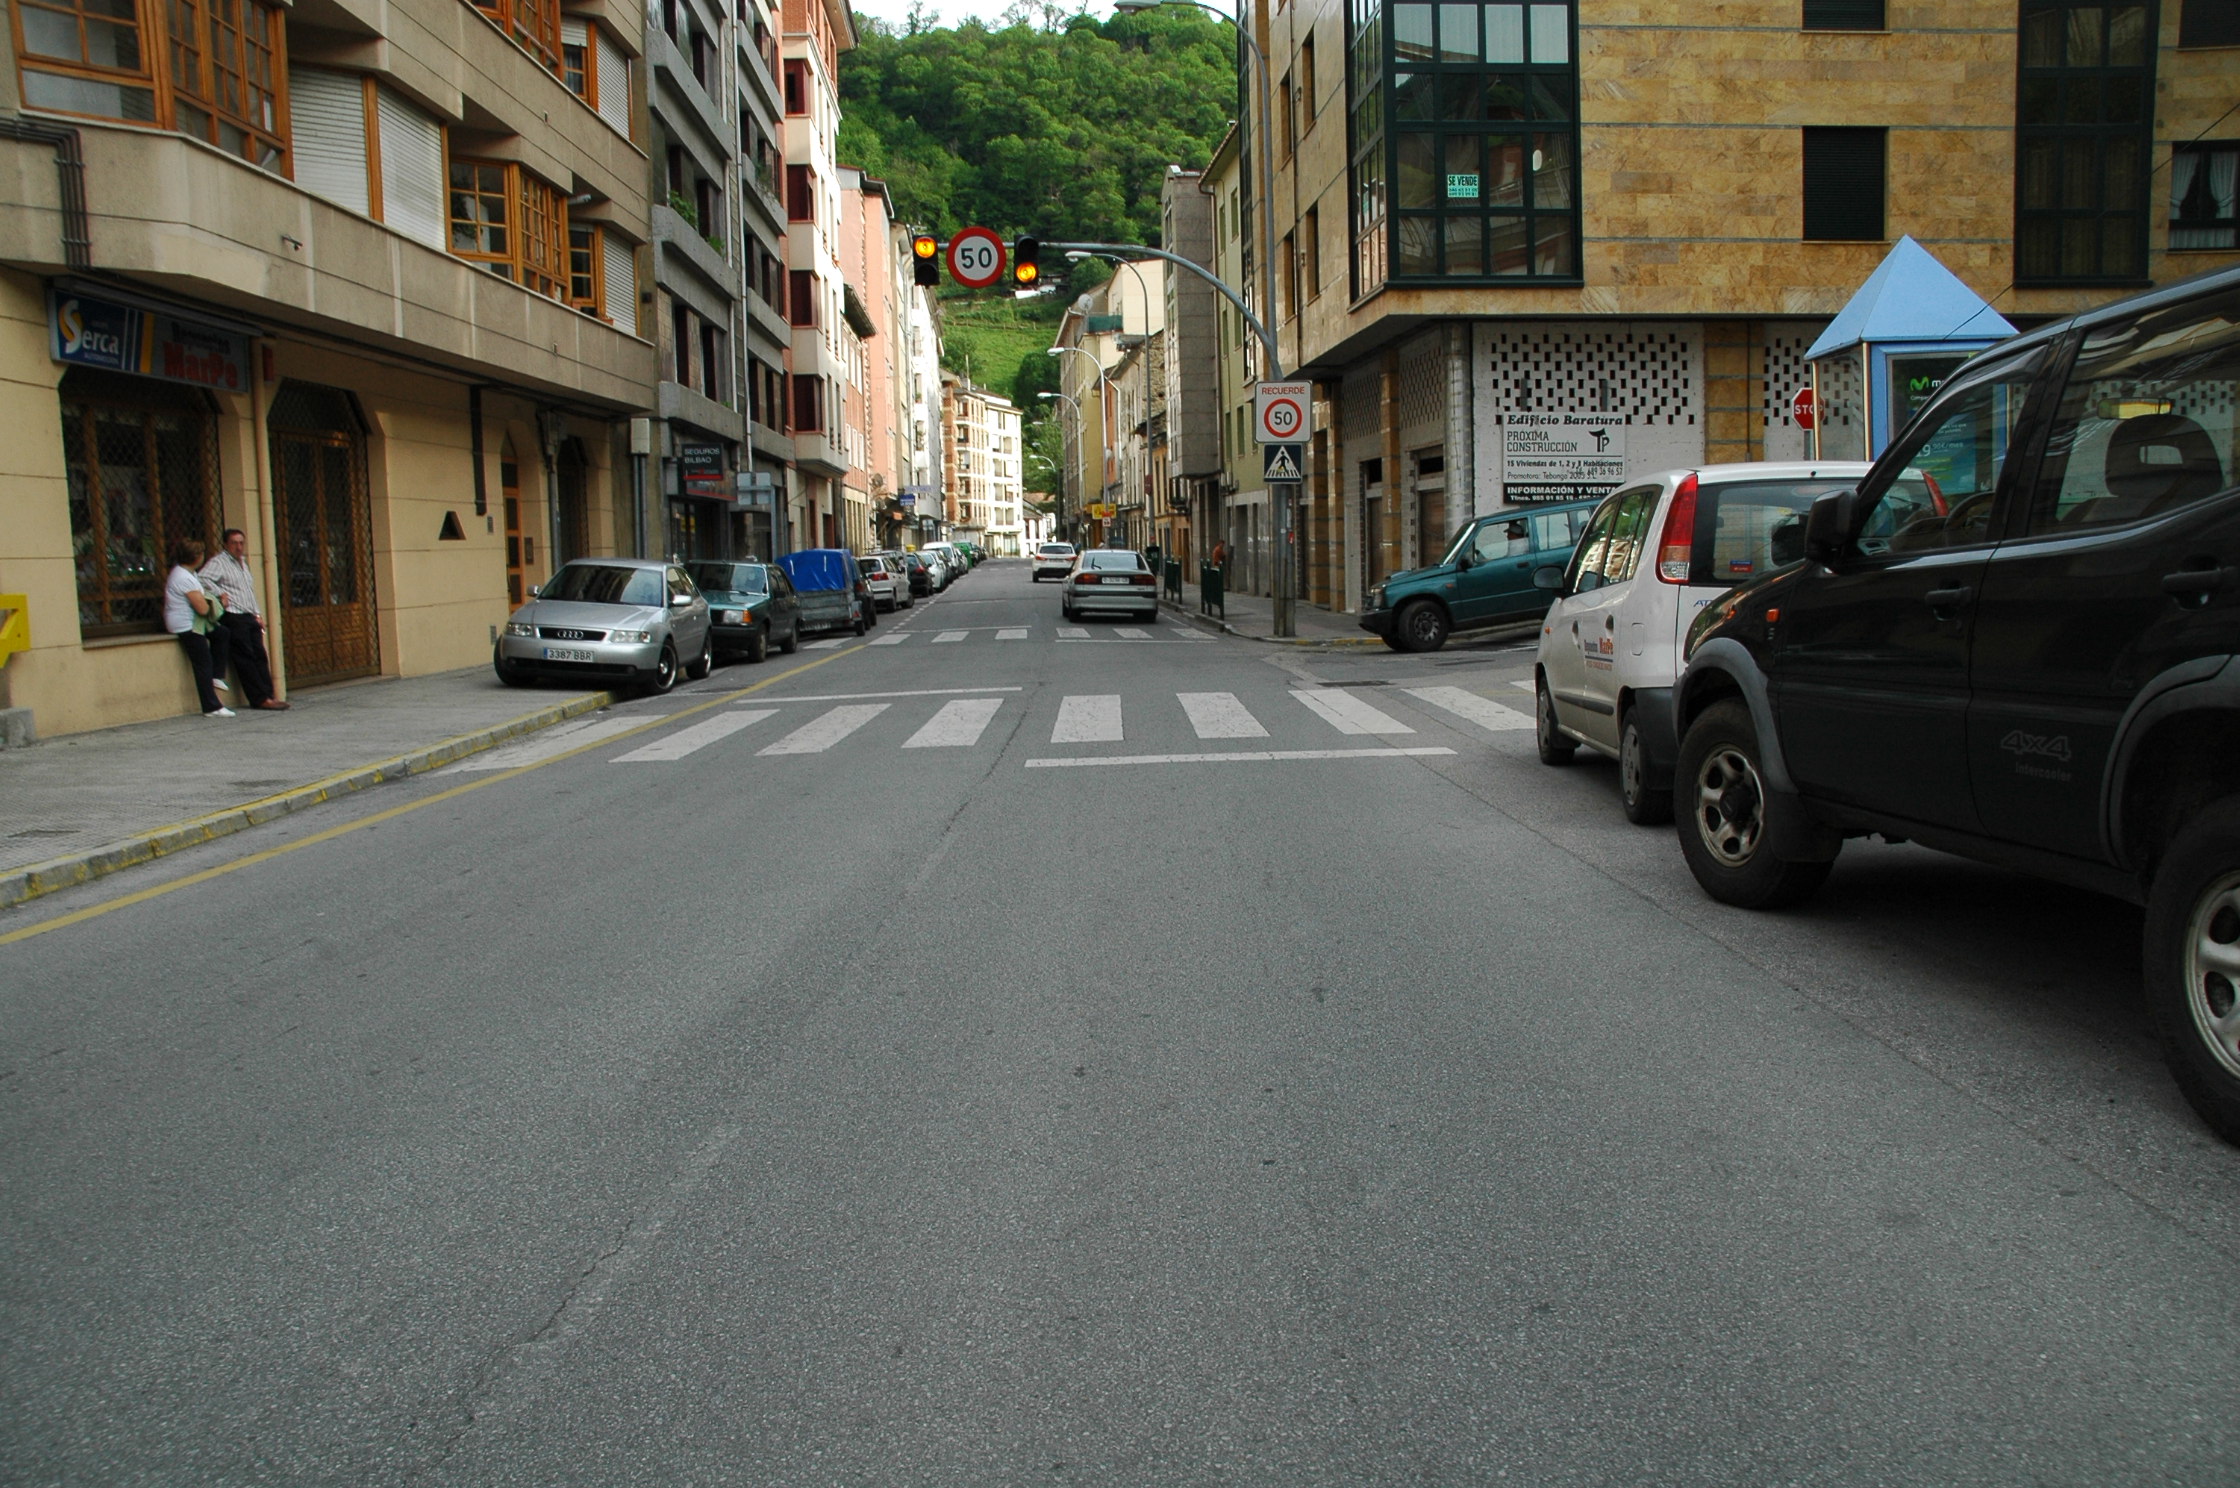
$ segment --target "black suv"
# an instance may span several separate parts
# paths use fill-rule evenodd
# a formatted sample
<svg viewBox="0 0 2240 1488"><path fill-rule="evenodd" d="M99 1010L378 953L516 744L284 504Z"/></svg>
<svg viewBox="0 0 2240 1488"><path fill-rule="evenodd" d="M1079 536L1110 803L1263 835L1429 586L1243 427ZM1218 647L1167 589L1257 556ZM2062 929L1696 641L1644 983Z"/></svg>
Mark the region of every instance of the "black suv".
<svg viewBox="0 0 2240 1488"><path fill-rule="evenodd" d="M2221 1136L2240 1144L2240 465L2240 269L2203 276L2032 332L1985 352L1954 374L1853 491L1823 496L1772 543L1791 564L1714 602L1697 621L1675 703L1681 739L1675 782L1682 846L1696 879L1714 898L1752 908L1798 902L1824 881L1845 837L1875 833L2041 874L2146 905L2146 984L2168 1062L2187 1099Z"/></svg>

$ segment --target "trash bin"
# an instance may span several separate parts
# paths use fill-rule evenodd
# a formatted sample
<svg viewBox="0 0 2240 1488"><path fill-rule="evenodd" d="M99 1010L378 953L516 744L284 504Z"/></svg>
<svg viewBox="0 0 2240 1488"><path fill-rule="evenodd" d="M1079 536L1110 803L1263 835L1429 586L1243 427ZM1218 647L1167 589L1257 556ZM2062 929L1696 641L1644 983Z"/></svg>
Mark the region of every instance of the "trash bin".
<svg viewBox="0 0 2240 1488"><path fill-rule="evenodd" d="M1199 572L1200 598L1200 612L1206 614L1216 614L1225 620L1224 580L1224 569L1211 564L1201 564Z"/></svg>

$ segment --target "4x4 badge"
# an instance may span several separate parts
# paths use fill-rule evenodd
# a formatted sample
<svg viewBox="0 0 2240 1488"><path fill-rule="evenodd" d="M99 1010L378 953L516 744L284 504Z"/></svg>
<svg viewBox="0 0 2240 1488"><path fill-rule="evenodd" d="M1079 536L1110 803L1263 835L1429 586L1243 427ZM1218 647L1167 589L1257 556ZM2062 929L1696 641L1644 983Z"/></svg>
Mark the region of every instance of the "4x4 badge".
<svg viewBox="0 0 2240 1488"><path fill-rule="evenodd" d="M2000 742L2001 748L2018 756L2041 756L2067 763L2073 757L2070 742L2066 735L2047 736L2031 734L2018 729L2009 732Z"/></svg>

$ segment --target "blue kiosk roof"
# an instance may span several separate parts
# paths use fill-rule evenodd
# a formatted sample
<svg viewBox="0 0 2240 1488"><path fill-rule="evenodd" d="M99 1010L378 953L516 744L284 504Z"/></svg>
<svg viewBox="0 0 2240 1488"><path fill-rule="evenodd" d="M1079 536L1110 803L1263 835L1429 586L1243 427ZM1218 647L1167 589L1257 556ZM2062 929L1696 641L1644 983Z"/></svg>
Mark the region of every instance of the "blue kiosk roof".
<svg viewBox="0 0 2240 1488"><path fill-rule="evenodd" d="M2017 329L1909 235L1903 236L1807 352L1808 361L1864 343L1965 341L1988 342L2014 335Z"/></svg>

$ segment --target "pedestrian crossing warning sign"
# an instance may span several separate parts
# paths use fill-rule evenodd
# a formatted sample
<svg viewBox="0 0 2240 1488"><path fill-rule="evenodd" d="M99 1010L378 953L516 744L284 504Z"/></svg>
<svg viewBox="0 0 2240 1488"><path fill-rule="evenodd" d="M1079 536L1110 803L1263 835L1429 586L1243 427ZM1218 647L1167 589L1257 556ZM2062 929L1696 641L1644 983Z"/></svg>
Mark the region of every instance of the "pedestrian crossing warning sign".
<svg viewBox="0 0 2240 1488"><path fill-rule="evenodd" d="M1281 444L1268 444L1263 446L1263 479L1272 482L1303 482L1303 445L1292 443Z"/></svg>

